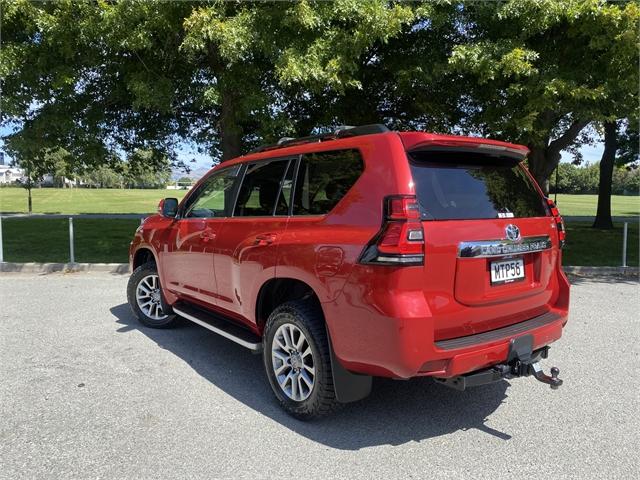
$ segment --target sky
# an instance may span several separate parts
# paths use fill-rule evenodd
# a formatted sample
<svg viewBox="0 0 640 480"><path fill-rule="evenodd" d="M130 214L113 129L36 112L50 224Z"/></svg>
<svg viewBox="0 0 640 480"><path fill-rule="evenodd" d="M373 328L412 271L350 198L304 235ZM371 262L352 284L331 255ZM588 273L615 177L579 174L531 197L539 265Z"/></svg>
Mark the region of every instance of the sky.
<svg viewBox="0 0 640 480"><path fill-rule="evenodd" d="M185 142L178 150L178 160L181 160L193 170L188 176L197 177L202 176L212 165L212 160L210 156L204 154L198 153L194 147ZM580 150L586 163L593 163L599 161L602 155L604 146L601 139L594 146L588 145L584 145ZM562 162L570 162L574 159L568 152L562 152ZM2 137L12 132L8 127L0 128L0 137ZM173 176L184 176L184 172L180 171L176 171ZM8 163L11 159L5 155L5 163ZM2 149L2 140L0 139L0 152ZM192 158L197 161L191 163Z"/></svg>

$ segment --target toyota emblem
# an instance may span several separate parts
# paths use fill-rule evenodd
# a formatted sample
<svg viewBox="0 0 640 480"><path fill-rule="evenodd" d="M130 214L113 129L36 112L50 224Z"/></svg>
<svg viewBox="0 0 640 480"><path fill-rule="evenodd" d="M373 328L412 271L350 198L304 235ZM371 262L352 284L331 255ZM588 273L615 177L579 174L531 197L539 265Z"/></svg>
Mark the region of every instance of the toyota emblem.
<svg viewBox="0 0 640 480"><path fill-rule="evenodd" d="M505 230L507 239L512 241L516 241L520 239L520 232L519 228L515 225L514 224L510 224L506 226Z"/></svg>

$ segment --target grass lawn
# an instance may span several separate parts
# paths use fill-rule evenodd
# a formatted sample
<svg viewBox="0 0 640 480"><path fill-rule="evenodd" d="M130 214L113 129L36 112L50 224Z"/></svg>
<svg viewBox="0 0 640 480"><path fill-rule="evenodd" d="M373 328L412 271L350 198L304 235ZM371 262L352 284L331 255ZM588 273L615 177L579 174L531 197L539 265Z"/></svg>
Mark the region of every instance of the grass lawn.
<svg viewBox="0 0 640 480"><path fill-rule="evenodd" d="M4 260L10 262L69 262L69 250L68 219L30 218L6 218L2 220L4 249ZM81 263L126 263L128 259L128 247L136 229L141 223L136 219L74 219L75 261Z"/></svg>
<svg viewBox="0 0 640 480"><path fill-rule="evenodd" d="M26 218L4 218L3 222L4 260L10 262L69 262L68 219ZM75 245L76 262L105 262L124 263L128 261L128 246L139 223L137 219L74 219ZM568 265L620 266L622 247L622 225L617 223L612 231L593 230L590 223L582 222L567 223L567 242L563 255L563 264ZM639 230L637 222L629 225L628 249L628 266L639 266Z"/></svg>
<svg viewBox="0 0 640 480"><path fill-rule="evenodd" d="M186 194L187 190L119 189L98 189L76 188L69 189L47 188L37 188L32 190L33 213L57 213L70 214L93 213L127 213L146 214L155 212L160 199L167 197L176 197L180 199ZM28 213L27 192L24 188L0 188L0 213Z"/></svg>
<svg viewBox="0 0 640 480"><path fill-rule="evenodd" d="M575 266L622 266L622 247L623 227L622 223L614 223L614 230L599 230L591 228L591 222L570 222L566 224L567 230L567 241L563 253L563 264ZM627 250L627 265L639 267L639 240L640 234L638 222L629 223Z"/></svg>
<svg viewBox="0 0 640 480"><path fill-rule="evenodd" d="M76 188L72 189L38 188L33 190L33 213L57 213L68 214L91 213L134 213L145 214L155 212L159 200L166 197L176 197L180 199L186 194L186 190L95 189ZM558 206L562 215L569 216L595 216L598 195L572 195L558 194ZM27 191L21 188L0 188L0 213L27 213ZM640 196L612 196L612 212L614 216L640 216Z"/></svg>
<svg viewBox="0 0 640 480"><path fill-rule="evenodd" d="M562 216L595 216L597 208L597 195L579 195L557 194L557 205ZM636 216L640 215L640 196L632 196L612 195L612 216ZM554 195L549 196L553 199Z"/></svg>

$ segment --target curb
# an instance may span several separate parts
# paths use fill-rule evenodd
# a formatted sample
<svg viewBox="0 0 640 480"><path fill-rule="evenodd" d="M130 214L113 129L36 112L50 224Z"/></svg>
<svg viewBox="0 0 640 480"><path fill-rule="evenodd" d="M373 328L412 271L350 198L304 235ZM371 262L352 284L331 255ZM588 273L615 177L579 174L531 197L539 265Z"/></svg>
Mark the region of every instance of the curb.
<svg viewBox="0 0 640 480"><path fill-rule="evenodd" d="M116 274L130 274L129 263L24 263L2 262L0 265L0 272L35 273L48 273L63 272L67 273L78 272L104 272ZM625 276L636 277L640 276L640 269L637 267L607 267L585 266L564 266L565 273L575 275L591 277L602 276Z"/></svg>
<svg viewBox="0 0 640 480"><path fill-rule="evenodd" d="M640 274L640 269L637 267L607 267L585 266L566 266L562 269L568 274L591 277L589 276L621 276L638 277Z"/></svg>
<svg viewBox="0 0 640 480"><path fill-rule="evenodd" d="M2 262L0 265L0 272L33 273L49 273L62 272L66 273L79 272L105 272L117 274L125 274L129 273L129 263L22 263Z"/></svg>

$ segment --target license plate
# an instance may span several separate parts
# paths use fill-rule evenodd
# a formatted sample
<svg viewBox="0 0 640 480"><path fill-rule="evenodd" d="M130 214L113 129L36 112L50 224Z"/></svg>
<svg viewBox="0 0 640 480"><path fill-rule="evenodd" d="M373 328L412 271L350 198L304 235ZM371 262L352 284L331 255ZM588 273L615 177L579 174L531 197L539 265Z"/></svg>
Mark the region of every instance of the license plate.
<svg viewBox="0 0 640 480"><path fill-rule="evenodd" d="M524 261L520 257L519 259L515 259L491 262L490 266L491 284L497 284L508 283L523 279L525 278L524 267Z"/></svg>

